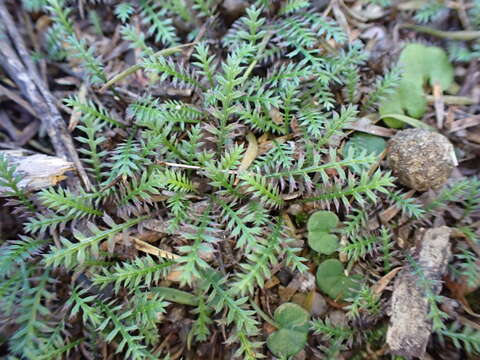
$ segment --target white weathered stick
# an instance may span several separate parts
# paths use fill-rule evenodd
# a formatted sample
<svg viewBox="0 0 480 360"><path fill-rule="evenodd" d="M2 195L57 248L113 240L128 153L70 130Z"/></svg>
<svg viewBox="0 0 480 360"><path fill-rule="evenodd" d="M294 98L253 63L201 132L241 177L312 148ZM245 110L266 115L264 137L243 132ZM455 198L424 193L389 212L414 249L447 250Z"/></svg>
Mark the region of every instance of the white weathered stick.
<svg viewBox="0 0 480 360"><path fill-rule="evenodd" d="M31 191L39 190L56 184L60 181L66 178L65 172L75 169L73 163L57 157L40 154L32 154L22 150L3 150L0 154L5 155L8 161L11 165L16 167L16 171L22 178L18 185L20 189ZM0 186L0 196L10 189Z"/></svg>
<svg viewBox="0 0 480 360"><path fill-rule="evenodd" d="M408 268L401 271L395 282L392 298L392 312L387 333L387 342L393 354L405 356L422 358L425 353L429 337L432 330L432 322L428 319L429 305L423 290L418 285L418 278ZM445 226L431 229L426 231L421 242L417 247L418 262L423 271L425 278L432 280L440 280L446 270L451 253L450 246L450 237L451 229ZM432 290L438 294L442 288L440 284Z"/></svg>

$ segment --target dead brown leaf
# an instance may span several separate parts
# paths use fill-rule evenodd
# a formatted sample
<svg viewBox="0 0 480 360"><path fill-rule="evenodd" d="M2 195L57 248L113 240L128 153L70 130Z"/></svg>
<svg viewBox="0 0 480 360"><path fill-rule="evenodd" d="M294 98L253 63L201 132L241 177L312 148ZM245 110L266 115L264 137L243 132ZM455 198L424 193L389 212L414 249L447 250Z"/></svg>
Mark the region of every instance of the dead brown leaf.
<svg viewBox="0 0 480 360"><path fill-rule="evenodd" d="M398 267L394 269L393 269L388 273L381 278L374 284L372 288L373 292L377 295L380 295L388 285L390 282L397 274L403 267Z"/></svg>
<svg viewBox="0 0 480 360"><path fill-rule="evenodd" d="M246 138L248 142L248 146L240 165L238 169L239 173L248 169L248 168L258 155L258 145L257 140L254 135L253 133L248 133L246 137ZM237 185L240 181L239 177L237 177L234 184Z"/></svg>

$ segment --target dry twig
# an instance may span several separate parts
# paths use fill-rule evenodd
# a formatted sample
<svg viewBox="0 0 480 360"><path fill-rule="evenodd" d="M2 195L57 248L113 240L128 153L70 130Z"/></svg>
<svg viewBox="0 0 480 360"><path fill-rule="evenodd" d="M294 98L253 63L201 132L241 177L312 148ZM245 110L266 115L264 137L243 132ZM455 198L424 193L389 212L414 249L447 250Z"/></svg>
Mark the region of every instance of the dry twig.
<svg viewBox="0 0 480 360"><path fill-rule="evenodd" d="M91 186L88 176L80 161L71 137L67 130L65 123L56 106L56 100L47 88L40 76L20 35L15 24L8 11L3 0L0 4L0 22L3 24L2 33L0 37L0 64L15 82L20 89L22 93L28 100L37 114L42 114L42 121L46 129L56 153L60 157L66 160L73 162L86 188L89 189Z"/></svg>

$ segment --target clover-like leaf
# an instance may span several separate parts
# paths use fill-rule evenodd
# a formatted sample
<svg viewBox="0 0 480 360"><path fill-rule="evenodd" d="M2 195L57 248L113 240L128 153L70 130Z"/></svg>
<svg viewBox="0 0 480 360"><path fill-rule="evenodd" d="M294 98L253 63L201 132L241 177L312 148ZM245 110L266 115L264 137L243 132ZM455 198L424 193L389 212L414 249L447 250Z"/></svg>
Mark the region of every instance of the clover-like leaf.
<svg viewBox="0 0 480 360"><path fill-rule="evenodd" d="M308 232L313 231L323 231L327 232L335 228L338 224L339 220L336 214L330 211L325 211L321 210L323 211L318 211L312 214L309 219L307 225Z"/></svg>
<svg viewBox="0 0 480 360"><path fill-rule="evenodd" d="M308 333L294 330L290 329L283 329L283 328L277 331L276 331L269 336L267 340L267 345L270 350L275 356L280 357L289 357L295 355L303 349L307 341L307 337Z"/></svg>
<svg viewBox="0 0 480 360"><path fill-rule="evenodd" d="M345 276L343 264L338 259L327 259L318 266L316 276L317 284L322 291L323 292L333 299L340 299L344 300L353 296L354 292L359 289L361 276L359 275Z"/></svg>
<svg viewBox="0 0 480 360"><path fill-rule="evenodd" d="M297 304L293 303L284 303L278 307L275 311L274 315L274 319L278 325L284 328L288 328L292 329L297 328L306 328L308 331L308 322L311 315L304 308Z"/></svg>
<svg viewBox="0 0 480 360"><path fill-rule="evenodd" d="M370 154L380 155L385 149L388 143L381 137L369 134L363 133L355 133L349 140L345 145L344 150L347 154L350 148L353 148L355 152L359 152L362 150L366 150L367 153Z"/></svg>
<svg viewBox="0 0 480 360"><path fill-rule="evenodd" d="M306 343L309 326L310 314L300 306L294 303L284 303L277 308L274 314L274 320L279 328L268 337L267 342L267 346L274 355L280 357L289 357L295 355L302 350Z"/></svg>
<svg viewBox="0 0 480 360"><path fill-rule="evenodd" d="M337 227L339 220L335 213L328 211L318 211L313 214L310 217L307 224L308 234L308 244L314 251L328 255L329 255L336 251L338 247L338 239L336 235L330 233L333 229Z"/></svg>
<svg viewBox="0 0 480 360"><path fill-rule="evenodd" d="M348 153L352 151L356 153L361 153L359 152L364 151L368 154L379 155L386 149L387 143L382 137L377 136L360 132L353 135L345 145L344 148L344 153ZM358 174L362 174L362 169L350 167L352 171Z"/></svg>
<svg viewBox="0 0 480 360"><path fill-rule="evenodd" d="M425 113L427 106L426 96L424 90L424 86L427 82L430 86L439 85L442 90L446 90L452 85L454 77L454 70L444 50L438 47L425 45L416 43L412 43L405 46L399 58L399 63L402 67L403 73L398 87L394 93L380 104L380 115L397 114L403 115L405 114L414 118L420 118ZM396 119L388 117L383 119L387 125L394 128L400 128L404 126L404 123Z"/></svg>
<svg viewBox="0 0 480 360"><path fill-rule="evenodd" d="M323 254L330 255L337 250L339 245L337 236L323 231L312 231L308 233L308 243L310 247L315 251Z"/></svg>

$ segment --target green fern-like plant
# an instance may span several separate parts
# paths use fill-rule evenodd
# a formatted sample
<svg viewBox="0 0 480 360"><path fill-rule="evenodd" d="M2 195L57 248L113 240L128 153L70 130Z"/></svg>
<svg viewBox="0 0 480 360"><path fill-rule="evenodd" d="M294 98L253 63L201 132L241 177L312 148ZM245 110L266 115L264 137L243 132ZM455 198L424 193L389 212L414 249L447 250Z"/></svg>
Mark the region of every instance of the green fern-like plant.
<svg viewBox="0 0 480 360"><path fill-rule="evenodd" d="M87 236L77 231L74 235L78 242L72 242L66 238L62 238L61 242L64 247L60 248L52 247L51 252L45 256L44 260L47 266L51 265L56 266L62 265L68 268L84 262L89 256L98 257L100 242L106 240L106 241L110 240L117 234L142 221L145 218L137 218L118 225L113 223L109 229L102 230L92 224L91 229L94 235Z"/></svg>
<svg viewBox="0 0 480 360"><path fill-rule="evenodd" d="M46 8L53 17L55 21L55 30L63 36L67 46L66 50L71 58L80 61L89 79L93 83L99 83L107 81L102 62L95 56L95 51L93 47L87 45L86 41L77 37L74 30L73 24L70 18L71 13L71 9L65 6L63 0L46 0L47 4Z"/></svg>
<svg viewBox="0 0 480 360"><path fill-rule="evenodd" d="M157 262L152 258L147 256L143 258L137 258L131 263L118 264L111 270L104 269L104 273L95 275L92 280L95 285L98 285L102 288L112 283L114 284L114 289L117 293L121 288L128 288L134 290L143 287L149 287L159 282L161 278L165 276L168 272L169 268L173 265L173 261Z"/></svg>
<svg viewBox="0 0 480 360"><path fill-rule="evenodd" d="M38 283L34 284L30 283L30 279L25 278L26 281L22 288L22 300L19 305L19 314L17 322L19 326L18 330L14 333L10 340L10 346L13 353L18 354L24 354L30 358L34 358L42 345L46 343L48 334L50 327L45 317L51 314L50 310L46 305L45 301L52 299L54 295L47 288L48 284L51 280L49 271L45 271L40 277L31 279ZM22 271L32 271L35 269L24 269Z"/></svg>
<svg viewBox="0 0 480 360"><path fill-rule="evenodd" d="M35 211L35 207L31 201L28 198L25 192L21 187L20 183L22 178L22 176L16 172L16 166L10 164L10 162L5 154L0 154L0 183L2 195L17 198L24 207L31 211Z"/></svg>
<svg viewBox="0 0 480 360"><path fill-rule="evenodd" d="M0 156L0 187L15 211L28 216L18 237L0 244L0 305L17 329L10 341L12 355L29 359L53 359L100 351L99 344L127 359L169 358L169 344L162 336L166 327L181 326L178 339L184 349L194 350L198 343L222 338L222 354L229 358L256 359L270 355L261 320L269 318L266 304L258 305L258 296L276 291L275 279L288 272L304 287L313 290L308 259L318 263L317 287L335 301L349 301L350 325L333 326L328 320L313 320L310 330L302 327L299 350L310 336L317 336L324 356L337 359L341 350L376 342L355 334L367 314L382 322L380 306L388 295L377 296L366 284L392 270L404 258L393 239L397 231L395 220L375 228L382 206L398 208L398 216L415 226L428 222L452 203L462 208L456 227L476 242L473 228L478 210L479 180L463 180L443 189L426 206L395 188L396 180L378 157L386 143L376 138L381 150L359 145L366 137L351 130L397 91L401 77L399 68L389 69L375 80L374 88L367 96L363 90L369 84L368 55L360 41L349 42L343 24L320 12L316 3L302 0L245 2L246 8L230 19L223 2L208 0L83 1L81 8L62 0L22 0L28 11L45 11L52 20L42 45L61 70L86 79L82 92L70 94L63 102L71 112L74 140L91 184L65 182L33 193L23 186L22 177L4 156ZM429 297L436 334L466 349L476 350L476 337L468 329L447 327L431 285L411 263ZM305 225L309 213L331 211L338 220L332 228L315 229L337 238L323 256L307 251ZM452 273L476 281L474 252L465 246L456 248ZM115 50L98 58L95 47L105 49L106 37L114 38ZM169 307L185 307L182 321L176 321ZM338 250L345 263L325 258ZM374 266L373 272L356 273L367 266ZM299 329L289 328L277 331L287 335ZM336 19L341 10L331 4Z"/></svg>

